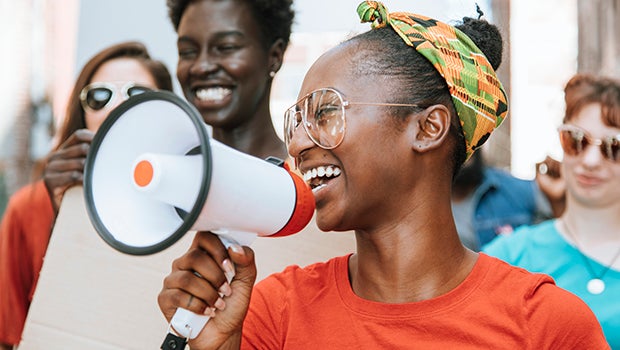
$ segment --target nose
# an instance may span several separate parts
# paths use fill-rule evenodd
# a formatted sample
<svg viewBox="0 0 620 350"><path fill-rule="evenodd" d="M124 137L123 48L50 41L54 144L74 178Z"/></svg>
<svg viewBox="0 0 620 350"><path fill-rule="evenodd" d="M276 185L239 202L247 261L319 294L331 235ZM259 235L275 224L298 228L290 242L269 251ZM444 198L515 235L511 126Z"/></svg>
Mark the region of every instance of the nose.
<svg viewBox="0 0 620 350"><path fill-rule="evenodd" d="M600 148L600 145L590 144L584 148L582 156L582 161L585 166L589 168L593 168L601 164L604 159L603 155Z"/></svg>
<svg viewBox="0 0 620 350"><path fill-rule="evenodd" d="M300 157L303 153L305 151L315 146L314 142L310 138L306 130L302 124L304 123L300 121L294 128L291 135L288 147L288 151L291 156L295 158Z"/></svg>
<svg viewBox="0 0 620 350"><path fill-rule="evenodd" d="M195 75L199 75L206 74L212 72L216 70L218 66L217 60L213 57L210 56L206 49L201 51L201 53L193 64L190 68L190 74Z"/></svg>
<svg viewBox="0 0 620 350"><path fill-rule="evenodd" d="M122 103L128 99L128 97L123 96L120 93L116 95L117 97L112 100L109 107L107 107L108 110L112 110L119 106Z"/></svg>

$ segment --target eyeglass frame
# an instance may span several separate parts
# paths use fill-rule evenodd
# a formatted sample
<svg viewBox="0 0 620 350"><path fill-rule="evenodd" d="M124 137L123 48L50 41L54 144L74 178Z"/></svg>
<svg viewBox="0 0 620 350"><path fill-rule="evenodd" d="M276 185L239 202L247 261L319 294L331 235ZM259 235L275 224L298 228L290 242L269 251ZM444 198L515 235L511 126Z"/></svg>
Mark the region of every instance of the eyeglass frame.
<svg viewBox="0 0 620 350"><path fill-rule="evenodd" d="M145 89L147 91L153 91L154 89L132 81L123 83L123 85L118 85L113 82L97 82L86 85L80 92L79 98L82 108L86 111L97 112L105 109L117 98L117 94L120 92L121 96L126 100L130 98L129 91L131 88L138 87ZM105 88L109 89L112 93L108 101L101 109L95 109L89 106L86 100L88 96L88 91L99 88Z"/></svg>
<svg viewBox="0 0 620 350"><path fill-rule="evenodd" d="M384 106L391 107L410 107L425 108L417 104L390 103L370 102L353 102L345 99L343 94L334 88L327 87L313 90L301 98L294 104L288 108L286 110L284 114L284 139L287 150L290 145L292 137L300 124L302 124L307 136L312 140L314 144L323 149L330 150L336 148L343 142L346 131L346 117L345 108L354 105ZM341 102L341 112L343 124L342 131L342 135L336 144L332 146L326 146L322 145L313 137L308 129L307 113L302 113L303 109L295 110L302 102L306 104L305 109L307 112L307 101L310 96L321 91L326 91L333 92L338 97ZM297 123L289 134L288 130L290 122L288 122L289 116L294 109L293 115L301 114L301 123Z"/></svg>
<svg viewBox="0 0 620 350"><path fill-rule="evenodd" d="M593 138L588 132L582 128L572 124L562 124L557 129L560 139L560 145L565 154L572 156L578 156L584 153L587 146L598 146L603 158L611 162L618 163L620 162L620 156L615 159L613 158L612 149L612 142L617 142L620 148L620 134L607 136L604 138ZM579 147L574 154L566 150L562 141L562 132L566 131L569 132L574 131L582 133L582 139L586 139L586 147L581 147L582 142L579 142ZM576 141L571 132L570 136L572 141ZM620 154L620 150L617 152Z"/></svg>

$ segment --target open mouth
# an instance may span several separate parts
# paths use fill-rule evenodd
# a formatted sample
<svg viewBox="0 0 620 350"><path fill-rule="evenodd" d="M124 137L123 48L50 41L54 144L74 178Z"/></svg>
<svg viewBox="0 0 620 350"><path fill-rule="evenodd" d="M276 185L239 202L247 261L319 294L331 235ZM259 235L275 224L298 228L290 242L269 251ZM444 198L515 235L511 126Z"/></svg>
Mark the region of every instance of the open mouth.
<svg viewBox="0 0 620 350"><path fill-rule="evenodd" d="M330 165L328 166L321 166L307 170L303 175L304 180L309 184L313 191L321 188L327 184L327 182L334 178L338 177L341 173L341 169L335 166Z"/></svg>
<svg viewBox="0 0 620 350"><path fill-rule="evenodd" d="M194 94L197 100L203 102L217 102L221 101L228 96L232 94L232 89L226 87L218 86L213 86L209 87L205 87L194 89Z"/></svg>

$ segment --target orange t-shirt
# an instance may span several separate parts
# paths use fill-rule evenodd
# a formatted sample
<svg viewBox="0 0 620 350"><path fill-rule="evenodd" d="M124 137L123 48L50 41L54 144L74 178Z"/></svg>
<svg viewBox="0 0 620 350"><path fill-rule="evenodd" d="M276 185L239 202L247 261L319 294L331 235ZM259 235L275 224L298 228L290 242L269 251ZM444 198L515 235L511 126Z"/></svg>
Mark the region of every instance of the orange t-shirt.
<svg viewBox="0 0 620 350"><path fill-rule="evenodd" d="M577 297L554 285L553 280L546 275L529 273L481 253L473 270L461 284L447 294L425 301L401 304L388 304L364 300L353 293L348 278L348 255L303 268L291 266L281 273L272 275L257 284L253 292L250 307L244 324L242 348L251 349L507 349L610 349L591 310Z"/></svg>
<svg viewBox="0 0 620 350"><path fill-rule="evenodd" d="M0 343L15 344L19 343L25 322L26 316L32 299L49 241L54 219L54 213L50 198L43 182L39 181L19 190L10 199L0 226Z"/></svg>

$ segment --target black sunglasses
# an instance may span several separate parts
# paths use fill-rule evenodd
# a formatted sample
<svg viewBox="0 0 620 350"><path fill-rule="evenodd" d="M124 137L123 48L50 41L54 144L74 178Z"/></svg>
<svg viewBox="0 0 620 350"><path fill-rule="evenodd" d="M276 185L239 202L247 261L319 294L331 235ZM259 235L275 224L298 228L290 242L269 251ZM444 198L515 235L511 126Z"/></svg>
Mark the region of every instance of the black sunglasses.
<svg viewBox="0 0 620 350"><path fill-rule="evenodd" d="M119 91L121 96L125 100L133 96L152 90L153 89L132 82L128 82L119 87L113 83L103 82L97 82L88 85L81 90L80 97L81 104L84 110L98 111L104 109L114 102Z"/></svg>

